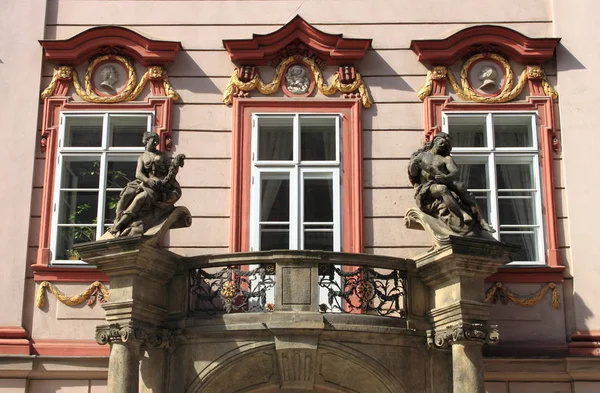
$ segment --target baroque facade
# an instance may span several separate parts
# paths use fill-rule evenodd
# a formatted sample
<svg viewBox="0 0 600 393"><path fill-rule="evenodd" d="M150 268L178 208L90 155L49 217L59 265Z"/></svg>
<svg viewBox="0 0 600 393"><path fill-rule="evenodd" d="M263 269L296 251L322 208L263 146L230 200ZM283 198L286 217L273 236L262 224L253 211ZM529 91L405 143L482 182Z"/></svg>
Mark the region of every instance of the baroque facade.
<svg viewBox="0 0 600 393"><path fill-rule="evenodd" d="M0 309L0 393L201 392L391 392L586 393L600 391L600 322L595 290L597 280L594 197L596 192L589 165L600 139L594 136L594 79L600 60L592 45L596 36L591 1L573 5L554 0L442 3L438 2L290 1L106 1L28 0L9 4L1 15L0 82L6 97L2 110L8 144L2 156L7 192L2 193L3 299ZM414 153L440 135L449 135L460 180L473 197L472 213L456 218L450 204L427 200L435 192L413 178ZM169 183L158 194L138 185L160 165ZM491 230L482 237L456 236L467 221ZM147 220L139 212L151 205L163 209ZM451 192L460 200L461 186Z"/></svg>

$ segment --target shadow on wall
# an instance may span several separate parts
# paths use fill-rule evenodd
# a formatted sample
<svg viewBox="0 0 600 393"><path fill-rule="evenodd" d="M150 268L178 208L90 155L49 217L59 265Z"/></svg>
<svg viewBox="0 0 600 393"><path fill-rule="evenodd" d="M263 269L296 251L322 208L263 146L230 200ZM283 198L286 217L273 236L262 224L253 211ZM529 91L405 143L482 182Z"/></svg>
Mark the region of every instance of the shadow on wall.
<svg viewBox="0 0 600 393"><path fill-rule="evenodd" d="M557 71L562 72L572 70L582 70L587 68L580 62L577 59L562 43L559 43L556 50L557 62Z"/></svg>
<svg viewBox="0 0 600 393"><path fill-rule="evenodd" d="M582 297L574 290L572 299L573 303L573 314L574 326L566 332L569 334L568 340L570 341L570 336L575 333L576 330L592 330L595 328L589 326L587 321L594 316L593 311L587 307L586 303ZM567 318L569 317L567 314Z"/></svg>
<svg viewBox="0 0 600 393"><path fill-rule="evenodd" d="M385 58L381 56L381 50L376 50L370 49L363 59L356 63L356 68L361 75L361 76L366 78L368 82L368 86L377 86L383 89L389 90L416 91L398 74L397 70L392 67ZM423 75L425 75L427 70L423 66ZM372 72L376 69L376 73Z"/></svg>

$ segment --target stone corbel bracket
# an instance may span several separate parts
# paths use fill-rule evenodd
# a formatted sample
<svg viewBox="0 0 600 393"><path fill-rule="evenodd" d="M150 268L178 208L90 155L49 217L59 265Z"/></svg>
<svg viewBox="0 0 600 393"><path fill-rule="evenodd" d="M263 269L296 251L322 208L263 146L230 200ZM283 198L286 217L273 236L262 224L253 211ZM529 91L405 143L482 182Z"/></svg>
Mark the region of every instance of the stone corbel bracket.
<svg viewBox="0 0 600 393"><path fill-rule="evenodd" d="M295 63L304 64L310 71L313 82L321 93L328 97L340 91L346 99L359 97L365 109L372 106L372 101L365 84L360 75L355 69L355 63L363 58L371 44L371 39L349 39L339 35L325 33L315 28L298 15L287 24L275 32L264 35L253 35L253 39L231 40L224 40L223 45L230 55L231 61L238 65L231 77L223 95L223 102L229 106L235 97L246 97L251 90L256 90L265 95L272 94L279 90L285 72L289 66ZM274 77L270 83L263 83L256 67L270 64L276 68ZM329 83L325 83L321 70L328 65L338 66L338 71ZM310 95L311 89L306 94Z"/></svg>
<svg viewBox="0 0 600 393"><path fill-rule="evenodd" d="M497 344L500 337L497 325L488 325L484 323L470 323L465 322L454 325L447 326L445 330L427 330L427 344L429 349L448 349L452 344L467 341L477 341L488 344Z"/></svg>
<svg viewBox="0 0 600 393"><path fill-rule="evenodd" d="M559 96L548 81L541 64L550 60L554 55L555 49L560 39L556 38L529 38L516 31L500 26L483 25L464 29L444 39L438 40L413 40L410 47L417 55L420 62L427 64L431 67L427 74L425 86L418 92L419 99L424 100L429 96L446 96L446 83L450 84L458 97L464 101L483 103L502 103L511 101L518 97L528 83L531 96L547 96L555 99ZM483 94L472 87L469 82L469 72L473 64L481 60L490 60L499 65L504 76L504 84L500 89L492 94ZM449 68L462 59L466 59L462 64L459 84ZM515 83L515 79L510 60L525 66Z"/></svg>

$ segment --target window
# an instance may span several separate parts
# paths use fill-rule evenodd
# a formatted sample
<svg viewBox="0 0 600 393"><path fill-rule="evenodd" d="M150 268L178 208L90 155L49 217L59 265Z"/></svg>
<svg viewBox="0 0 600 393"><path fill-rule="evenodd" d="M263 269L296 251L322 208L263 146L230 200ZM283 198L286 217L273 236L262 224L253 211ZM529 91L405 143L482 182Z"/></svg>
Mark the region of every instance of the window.
<svg viewBox="0 0 600 393"><path fill-rule="evenodd" d="M536 119L534 113L495 113L467 114L463 113L444 113L444 131L451 135L453 143L453 156L459 167L461 180L474 195L486 219L496 231L495 237L503 242L520 245L522 249L514 259L515 263L537 264L544 263L545 258L541 203L541 195Z"/></svg>
<svg viewBox="0 0 600 393"><path fill-rule="evenodd" d="M115 209L121 189L135 177L137 158L144 149L142 145L143 133L152 130L152 112L126 113L67 113L61 113L52 220L51 251L53 263L84 263L72 257L72 245L99 239L114 219Z"/></svg>
<svg viewBox="0 0 600 393"><path fill-rule="evenodd" d="M335 114L252 114L252 159L251 182L250 242L251 250L300 249L341 251L341 208L340 203L341 131L340 116Z"/></svg>

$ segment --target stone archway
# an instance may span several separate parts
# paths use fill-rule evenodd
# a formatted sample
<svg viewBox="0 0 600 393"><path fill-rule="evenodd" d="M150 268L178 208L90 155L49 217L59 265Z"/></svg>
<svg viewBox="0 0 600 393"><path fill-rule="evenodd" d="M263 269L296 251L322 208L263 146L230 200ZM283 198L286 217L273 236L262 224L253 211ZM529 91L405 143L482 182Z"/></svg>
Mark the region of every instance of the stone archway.
<svg viewBox="0 0 600 393"><path fill-rule="evenodd" d="M273 344L247 350L225 359L218 360L210 372L200 375L186 388L185 393L279 393L281 385L298 393L404 393L408 391L400 381L379 364L376 364L359 351L345 350L320 344L314 352L303 349L286 349L285 354L280 353Z"/></svg>

